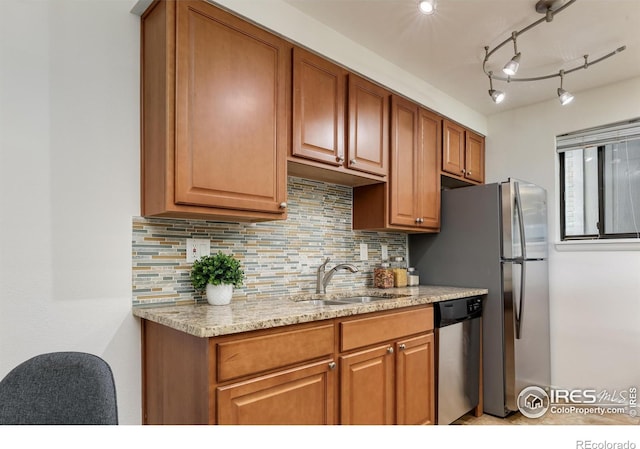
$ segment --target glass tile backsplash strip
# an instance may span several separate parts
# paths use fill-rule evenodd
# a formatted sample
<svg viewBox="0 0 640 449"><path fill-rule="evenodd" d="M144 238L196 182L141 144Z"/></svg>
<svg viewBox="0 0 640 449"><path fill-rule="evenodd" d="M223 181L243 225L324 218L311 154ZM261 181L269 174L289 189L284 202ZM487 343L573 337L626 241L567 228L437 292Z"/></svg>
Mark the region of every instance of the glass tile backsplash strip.
<svg viewBox="0 0 640 449"><path fill-rule="evenodd" d="M281 295L315 293L316 270L326 257L331 257L328 269L339 263L352 263L358 267L359 273L337 272L327 289L328 293L347 289L373 286L373 269L381 260L381 244L387 245L390 257L399 256L407 257L407 235L399 233L352 231L352 188L293 177L289 177L288 182L288 220L252 224L244 223L227 223L199 220L165 219L133 217L132 262L133 306L207 301L200 292L194 291L189 276L190 265L186 261L186 238L210 239L212 254L219 251L236 256L241 262L245 275L244 286L234 290L234 299L250 296L258 299ZM361 243L368 244L368 261L359 261Z"/></svg>

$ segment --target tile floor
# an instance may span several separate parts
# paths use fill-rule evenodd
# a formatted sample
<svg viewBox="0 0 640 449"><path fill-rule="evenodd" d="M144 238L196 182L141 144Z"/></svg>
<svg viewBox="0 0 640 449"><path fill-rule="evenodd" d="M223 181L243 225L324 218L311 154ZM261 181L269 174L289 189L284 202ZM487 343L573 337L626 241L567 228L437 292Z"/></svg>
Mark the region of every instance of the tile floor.
<svg viewBox="0 0 640 449"><path fill-rule="evenodd" d="M525 417L518 412L511 415L505 418L500 418L485 414L477 418L471 414L465 415L453 423L461 425L640 425L640 417L631 417L628 415L606 415L600 416L592 414L554 414L547 412L542 418L533 419Z"/></svg>

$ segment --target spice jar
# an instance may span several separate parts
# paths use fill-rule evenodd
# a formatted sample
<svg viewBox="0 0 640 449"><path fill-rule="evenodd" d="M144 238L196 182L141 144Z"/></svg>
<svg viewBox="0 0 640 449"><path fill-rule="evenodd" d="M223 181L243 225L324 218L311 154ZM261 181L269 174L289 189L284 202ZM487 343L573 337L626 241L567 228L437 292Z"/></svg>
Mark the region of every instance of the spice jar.
<svg viewBox="0 0 640 449"><path fill-rule="evenodd" d="M394 283L395 287L407 287L407 271L404 264L403 257L395 257L395 266L393 269L394 279Z"/></svg>
<svg viewBox="0 0 640 449"><path fill-rule="evenodd" d="M410 286L418 286L419 284L419 276L418 274L413 267L409 267L407 271L408 271L408 278L407 285Z"/></svg>
<svg viewBox="0 0 640 449"><path fill-rule="evenodd" d="M392 288L394 285L394 274L390 267L389 268L389 263L384 262L378 267L374 268L374 288Z"/></svg>

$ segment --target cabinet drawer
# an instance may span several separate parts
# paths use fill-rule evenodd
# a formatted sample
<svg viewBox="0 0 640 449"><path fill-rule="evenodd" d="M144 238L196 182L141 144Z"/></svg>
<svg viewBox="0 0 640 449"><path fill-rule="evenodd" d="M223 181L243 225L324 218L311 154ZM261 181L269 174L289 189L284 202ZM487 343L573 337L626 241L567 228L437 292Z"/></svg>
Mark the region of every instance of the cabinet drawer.
<svg viewBox="0 0 640 449"><path fill-rule="evenodd" d="M288 331L221 343L217 345L218 365L218 382L282 367L318 358L332 354L334 350L334 328L332 324Z"/></svg>
<svg viewBox="0 0 640 449"><path fill-rule="evenodd" d="M346 351L360 347L400 338L417 333L426 332L433 329L433 307L429 307L415 310L393 313L367 318L345 321L340 323L340 333L341 337L340 348L341 351Z"/></svg>

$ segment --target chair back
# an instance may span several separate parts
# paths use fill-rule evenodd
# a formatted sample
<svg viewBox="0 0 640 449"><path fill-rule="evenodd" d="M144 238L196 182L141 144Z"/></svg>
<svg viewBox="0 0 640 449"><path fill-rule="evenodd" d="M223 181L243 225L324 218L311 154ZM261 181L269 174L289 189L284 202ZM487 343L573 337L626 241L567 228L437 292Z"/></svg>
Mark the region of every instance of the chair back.
<svg viewBox="0 0 640 449"><path fill-rule="evenodd" d="M101 358L91 354L79 352L55 352L36 356L22 363L9 372L0 383L0 424L37 424L41 425L60 424L72 425L79 424L97 425L108 424L118 424L115 384L110 366Z"/></svg>

